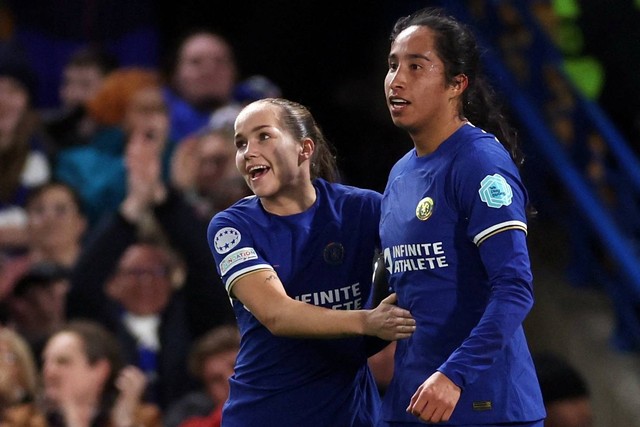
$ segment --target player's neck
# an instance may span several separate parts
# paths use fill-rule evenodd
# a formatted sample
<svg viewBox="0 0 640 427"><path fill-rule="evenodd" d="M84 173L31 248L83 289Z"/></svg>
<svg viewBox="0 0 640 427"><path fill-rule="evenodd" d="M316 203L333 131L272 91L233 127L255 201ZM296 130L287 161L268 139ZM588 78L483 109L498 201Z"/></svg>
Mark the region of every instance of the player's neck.
<svg viewBox="0 0 640 427"><path fill-rule="evenodd" d="M269 197L261 198L261 202L265 210L270 213L275 215L282 216L294 215L305 211L312 207L315 202L317 197L315 188L310 181L303 186L297 186L283 190L273 197Z"/></svg>
<svg viewBox="0 0 640 427"><path fill-rule="evenodd" d="M413 141L418 156L428 155L436 151L439 146L462 126L468 121L457 117L448 121L444 125L432 126L425 126L414 132L410 132L410 135Z"/></svg>

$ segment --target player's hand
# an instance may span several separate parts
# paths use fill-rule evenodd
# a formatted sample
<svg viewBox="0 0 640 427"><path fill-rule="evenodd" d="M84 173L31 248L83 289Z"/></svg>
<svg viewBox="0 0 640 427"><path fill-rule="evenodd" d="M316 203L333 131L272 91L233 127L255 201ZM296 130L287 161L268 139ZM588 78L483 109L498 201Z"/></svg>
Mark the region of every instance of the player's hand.
<svg viewBox="0 0 640 427"><path fill-rule="evenodd" d="M385 340L392 341L407 338L412 335L416 327L416 323L409 311L396 306L397 296L393 293L387 297L374 309L369 311L367 315L366 326L366 335L374 335Z"/></svg>
<svg viewBox="0 0 640 427"><path fill-rule="evenodd" d="M448 421L460 397L461 389L446 376L440 372L435 372L419 387L412 397L409 405L406 411L419 418L421 421L435 423Z"/></svg>

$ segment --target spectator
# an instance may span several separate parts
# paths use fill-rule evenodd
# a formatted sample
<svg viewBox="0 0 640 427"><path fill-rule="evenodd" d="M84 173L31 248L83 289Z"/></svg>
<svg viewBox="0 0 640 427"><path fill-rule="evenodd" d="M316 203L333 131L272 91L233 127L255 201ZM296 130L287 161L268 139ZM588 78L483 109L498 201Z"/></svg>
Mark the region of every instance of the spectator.
<svg viewBox="0 0 640 427"><path fill-rule="evenodd" d="M23 250L26 243L26 215L24 208L27 196L32 188L50 180L50 147L47 139L42 131L38 114L33 108L31 103L34 96L35 76L18 51L12 48L6 47L0 52L0 252L7 253Z"/></svg>
<svg viewBox="0 0 640 427"><path fill-rule="evenodd" d="M143 243L129 246L119 261L116 272L106 285L107 296L118 305L121 312L120 324L116 331L131 360L146 373L150 381L150 389L149 398L154 401L166 402L177 395L175 393L184 392L186 379L180 365L185 362L184 354L191 341L191 335L185 327L177 324L176 319L162 318L165 312L175 311L171 305L173 292L183 285L184 272L182 263L175 254L160 245ZM180 333L180 337L167 337L167 326L173 321L172 333ZM178 378L170 378L178 373Z"/></svg>
<svg viewBox="0 0 640 427"><path fill-rule="evenodd" d="M128 361L146 369L151 379L150 398L157 399L162 408L196 387L195 381L189 378L186 368L187 353L194 339L215 326L234 321L230 305L211 262L206 239L206 223L195 217L193 210L178 193L165 186L160 177L160 153L143 138L134 138L128 143L126 163L127 167L128 192L118 211L105 218L90 235L82 255L74 272L69 297L69 317L89 317L104 324L117 335L125 350Z"/></svg>
<svg viewBox="0 0 640 427"><path fill-rule="evenodd" d="M245 182L235 166L235 152L232 129L219 129L211 126L207 126L193 137L183 141L176 149L172 162L172 182L176 188L183 192L187 200L194 208L199 217L207 221L216 213L228 207L235 202L251 193Z"/></svg>
<svg viewBox="0 0 640 427"><path fill-rule="evenodd" d="M172 146L167 138L169 126L166 106L162 98L159 75L153 70L133 68L115 70L108 76L99 92L88 105L90 115L103 127L96 134L88 146L67 149L60 152L55 169L55 177L74 187L80 195L91 226L95 225L102 215L113 213L125 197L126 189L125 150L130 140L141 139L152 146L163 156L165 176L168 178Z"/></svg>
<svg viewBox="0 0 640 427"><path fill-rule="evenodd" d="M86 281L75 281L72 290L72 303L83 306L82 313L74 317L89 317L106 325L116 334L129 362L136 365L146 373L150 383L147 398L160 404L163 408L186 393L194 389L196 385L188 376L186 368L187 352L195 336L189 322L189 308L185 297L184 282L185 273L184 268L176 254L162 245L154 242L130 244L122 254L112 275L104 285L104 290L97 290L97 286L89 284L91 273L87 274ZM114 247L102 246L104 250L112 255ZM123 236L116 234L103 237L116 239ZM96 282L99 286L102 282L99 275ZM212 317L220 316L216 312ZM104 259L110 264L111 259Z"/></svg>
<svg viewBox="0 0 640 427"><path fill-rule="evenodd" d="M87 221L81 210L80 201L77 195L71 187L63 183L51 181L34 188L26 203L27 223L27 240L24 254L5 259L0 262L0 300L10 292L17 279L25 272L33 262L49 261L70 269L74 266L82 247L84 234L87 226Z"/></svg>
<svg viewBox="0 0 640 427"><path fill-rule="evenodd" d="M44 416L37 407L35 401L38 384L38 374L32 353L24 339L16 332L8 328L0 327L0 424L4 427L46 427L46 421Z"/></svg>
<svg viewBox="0 0 640 427"><path fill-rule="evenodd" d="M87 112L86 106L89 100L97 94L106 76L117 67L117 59L106 52L94 46L88 46L79 49L72 54L62 70L62 79L59 89L59 95L61 103L60 107L45 113L45 122L47 131L54 141L57 148L61 148L88 144L96 129L96 125Z"/></svg>
<svg viewBox="0 0 640 427"><path fill-rule="evenodd" d="M534 363L540 384L547 416L544 423L544 427L593 427L593 412L589 389L582 375L566 360L558 355L550 353L539 353L533 355Z"/></svg>
<svg viewBox="0 0 640 427"><path fill-rule="evenodd" d="M34 189L27 202L27 206L29 245L29 254L34 261L43 260L54 261L67 268L72 268L77 260L82 249L83 239L87 226L87 221L82 209L79 197L72 187L61 182L51 181Z"/></svg>
<svg viewBox="0 0 640 427"><path fill-rule="evenodd" d="M44 350L42 375L43 379L44 398L47 409L47 419L50 427L64 426L83 427L129 427L133 425L143 427L161 427L161 413L155 405L143 404L141 399L146 385L145 375L133 366L125 366L122 358L117 340L98 324L86 321L75 321L67 324L49 339Z"/></svg>
<svg viewBox="0 0 640 427"><path fill-rule="evenodd" d="M232 100L234 88L237 80L237 64L230 44L220 35L207 30L196 29L189 32L179 40L176 48L171 52L166 73L167 86L164 92L165 99L169 109L170 119L170 138L175 141L180 141L184 138L207 125L216 111L228 105Z"/></svg>
<svg viewBox="0 0 640 427"><path fill-rule="evenodd" d="M200 391L196 391L187 395L174 404L167 412L165 418L165 427L171 427L179 426L184 427L219 427L221 422L222 407L229 394L229 379L233 373L236 358L240 345L240 334L236 325L224 325L215 328L203 336L192 346L188 363L190 373L200 381L205 388Z"/></svg>
<svg viewBox="0 0 640 427"><path fill-rule="evenodd" d="M68 271L64 266L50 262L40 262L32 265L24 276L20 278L6 302L8 315L7 324L23 336L29 344L34 355L39 361L44 344L51 334L65 323L66 296L69 288Z"/></svg>

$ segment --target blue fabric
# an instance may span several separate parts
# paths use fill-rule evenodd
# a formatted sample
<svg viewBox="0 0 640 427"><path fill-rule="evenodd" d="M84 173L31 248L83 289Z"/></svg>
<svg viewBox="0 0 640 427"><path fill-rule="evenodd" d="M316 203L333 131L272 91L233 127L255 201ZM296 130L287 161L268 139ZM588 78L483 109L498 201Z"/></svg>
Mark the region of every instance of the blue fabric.
<svg viewBox="0 0 640 427"><path fill-rule="evenodd" d="M205 110L198 110L181 98L169 88L164 88L163 92L165 101L168 108L170 119L170 130L169 139L178 143L187 136L203 128L208 124L213 111Z"/></svg>
<svg viewBox="0 0 640 427"><path fill-rule="evenodd" d="M289 216L278 216L267 213L256 197L244 199L214 217L209 227L208 240L219 272L227 288L232 290L233 281L242 275L260 269L272 269L276 271L288 294L293 298L333 309L358 309L365 305L371 290L372 266L375 250L379 246L378 231L380 194L337 184L331 184L319 179L315 181L317 200L306 212ZM303 426L307 427L346 426L372 426L377 417L380 403L375 383L366 363L366 348L364 337L330 340L294 339L273 336L238 300L232 299L242 336L241 346L231 384L230 397L223 410L224 426Z"/></svg>
<svg viewBox="0 0 640 427"><path fill-rule="evenodd" d="M158 388L159 370L158 359L158 355L157 351L139 344L137 349L138 355L137 365L145 374L148 382L145 391L145 400L151 402L158 404L160 404L160 394Z"/></svg>
<svg viewBox="0 0 640 427"><path fill-rule="evenodd" d="M449 425L489 424L538 420L545 415L539 386L522 327L522 323L533 303L532 280L526 243L526 194L515 165L502 145L491 135L471 125L464 125L429 155L418 157L414 149L396 163L391 172L382 203L381 240L391 288L397 292L399 305L409 310L417 321L417 331L408 339L399 341L396 350L394 376L382 402L385 421L415 422L417 418L405 412L411 397L425 380L438 369L463 389Z"/></svg>

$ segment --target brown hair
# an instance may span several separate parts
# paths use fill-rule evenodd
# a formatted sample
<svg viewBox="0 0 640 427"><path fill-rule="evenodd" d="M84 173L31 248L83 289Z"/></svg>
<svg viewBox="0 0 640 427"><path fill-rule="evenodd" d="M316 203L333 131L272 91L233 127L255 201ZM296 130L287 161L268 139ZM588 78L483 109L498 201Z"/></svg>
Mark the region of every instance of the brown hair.
<svg viewBox="0 0 640 427"><path fill-rule="evenodd" d="M313 140L315 144L315 149L311 161L311 180L319 177L331 182L336 182L339 178L339 174L336 159L333 153L333 147L325 137L321 129L315 120L308 108L296 102L281 98L265 98L254 102L257 103L268 103L279 107L281 111L280 117L287 131L291 133L296 140L300 141L305 138L309 138Z"/></svg>
<svg viewBox="0 0 640 427"><path fill-rule="evenodd" d="M110 399L118 392L115 383L117 376L125 364L120 344L112 333L100 324L94 321L86 320L72 320L55 333L69 333L73 334L79 338L81 342L83 350L89 364L94 365L101 360L106 360L110 366L110 371L109 376L104 386L103 394L103 398Z"/></svg>
<svg viewBox="0 0 640 427"><path fill-rule="evenodd" d="M219 326L213 329L200 338L193 346L189 356L188 365L190 373L195 377L201 378L205 362L208 358L227 351L234 350L238 350L240 345L240 334L237 326L232 324Z"/></svg>
<svg viewBox="0 0 640 427"><path fill-rule="evenodd" d="M51 189L61 189L65 191L70 195L75 208L76 208L81 215L84 215L84 210L82 201L78 192L75 188L65 182L54 179L32 188L25 202L25 207L28 212L33 204L44 194Z"/></svg>

